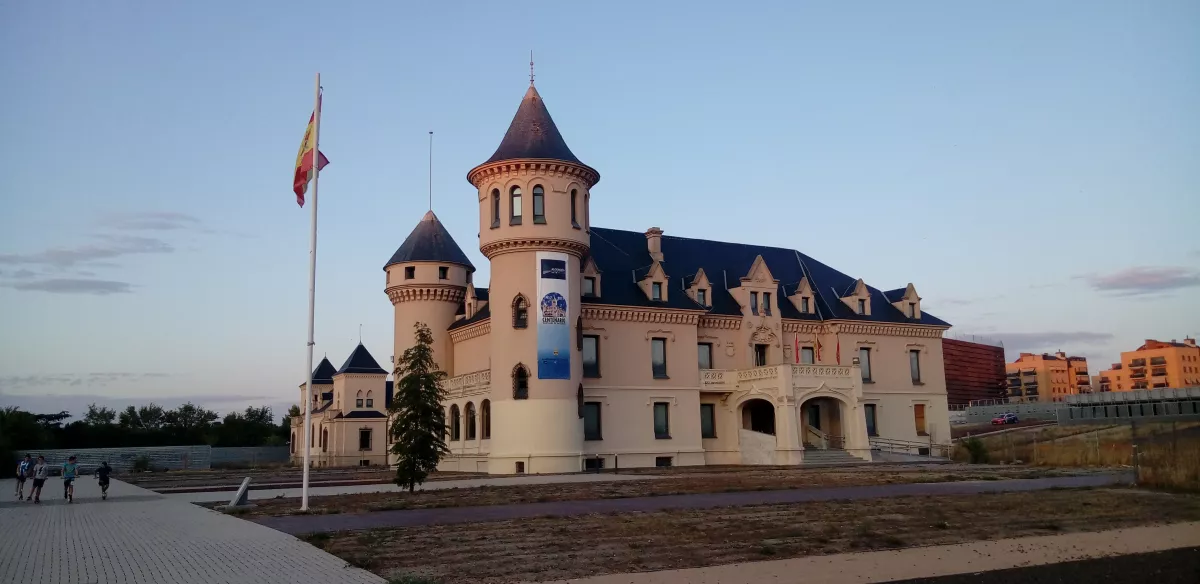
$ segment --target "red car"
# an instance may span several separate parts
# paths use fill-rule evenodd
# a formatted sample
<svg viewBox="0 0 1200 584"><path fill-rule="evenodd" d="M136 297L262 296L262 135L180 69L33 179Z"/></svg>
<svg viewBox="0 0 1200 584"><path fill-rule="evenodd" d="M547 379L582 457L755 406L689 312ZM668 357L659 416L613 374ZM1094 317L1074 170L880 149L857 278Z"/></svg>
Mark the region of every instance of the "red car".
<svg viewBox="0 0 1200 584"><path fill-rule="evenodd" d="M994 425L998 425L1015 424L1019 422L1018 418L1015 414L1011 413L1007 413L996 417L992 419L991 424Z"/></svg>

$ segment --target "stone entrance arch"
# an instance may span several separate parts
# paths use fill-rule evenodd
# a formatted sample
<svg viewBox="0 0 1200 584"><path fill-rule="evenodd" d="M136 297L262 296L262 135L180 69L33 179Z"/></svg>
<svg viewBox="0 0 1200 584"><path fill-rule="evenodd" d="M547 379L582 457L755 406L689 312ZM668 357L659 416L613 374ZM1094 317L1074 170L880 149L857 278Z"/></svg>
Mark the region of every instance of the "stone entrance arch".
<svg viewBox="0 0 1200 584"><path fill-rule="evenodd" d="M765 399L755 398L743 403L741 407L741 429L748 430L769 435L776 436L776 413L774 405Z"/></svg>
<svg viewBox="0 0 1200 584"><path fill-rule="evenodd" d="M834 395L816 395L805 399L799 408L800 428L800 437L805 449L843 449L847 447L847 438L853 436L855 427L848 415L853 410L845 401Z"/></svg>

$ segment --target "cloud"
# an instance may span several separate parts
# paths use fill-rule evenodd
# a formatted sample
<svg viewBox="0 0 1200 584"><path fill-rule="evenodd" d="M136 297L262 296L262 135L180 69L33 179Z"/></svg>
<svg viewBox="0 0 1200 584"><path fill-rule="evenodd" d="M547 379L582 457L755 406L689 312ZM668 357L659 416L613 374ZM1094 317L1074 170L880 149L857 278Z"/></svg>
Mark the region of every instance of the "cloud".
<svg viewBox="0 0 1200 584"><path fill-rule="evenodd" d="M84 384L103 387L120 382L128 383L149 379L169 377L169 374L154 372L145 373L123 372L95 372L86 374L72 373L67 373L44 375L12 376L0 377L0 390L18 390L25 389L40 390L60 386L79 386Z"/></svg>
<svg viewBox="0 0 1200 584"><path fill-rule="evenodd" d="M101 226L124 231L134 231L147 230L158 231L191 229L200 228L201 223L198 218L184 213L174 212L142 212L138 213L128 213L109 216L100 221Z"/></svg>
<svg viewBox="0 0 1200 584"><path fill-rule="evenodd" d="M15 279L25 279L32 278L37 276L36 272L26 269L19 269L8 276Z"/></svg>
<svg viewBox="0 0 1200 584"><path fill-rule="evenodd" d="M0 264L22 264L45 265L61 268L134 254L171 253L176 251L171 245L160 239L136 236L120 235L94 235L98 242L69 248L52 248L29 254L0 254Z"/></svg>
<svg viewBox="0 0 1200 584"><path fill-rule="evenodd" d="M1070 347L1082 345L1087 346L1104 346L1115 337L1112 333L1081 331L1042 331L1038 332L987 332L985 336L1002 341L1006 349L1018 352L1024 351L1031 352L1062 349L1071 353Z"/></svg>
<svg viewBox="0 0 1200 584"><path fill-rule="evenodd" d="M37 280L29 282L20 282L9 285L14 289L24 291L38 291L65 294L79 294L106 295L132 292L132 284L125 282L106 280L74 279L66 278L64 279L55 279Z"/></svg>
<svg viewBox="0 0 1200 584"><path fill-rule="evenodd" d="M1119 296L1128 296L1153 294L1191 287L1200 286L1200 271L1183 267L1133 267L1108 274L1089 274L1077 277L1084 280L1095 290L1112 293Z"/></svg>

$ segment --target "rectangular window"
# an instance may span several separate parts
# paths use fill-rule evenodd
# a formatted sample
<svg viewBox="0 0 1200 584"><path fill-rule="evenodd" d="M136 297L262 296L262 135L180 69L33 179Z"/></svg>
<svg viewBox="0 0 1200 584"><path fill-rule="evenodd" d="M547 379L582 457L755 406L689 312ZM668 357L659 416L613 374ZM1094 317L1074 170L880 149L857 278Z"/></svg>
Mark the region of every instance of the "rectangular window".
<svg viewBox="0 0 1200 584"><path fill-rule="evenodd" d="M708 306L707 293L707 289L698 289L697 292L697 302L701 305L706 307Z"/></svg>
<svg viewBox="0 0 1200 584"><path fill-rule="evenodd" d="M806 314L810 312L809 305L809 297L801 297L801 312Z"/></svg>
<svg viewBox="0 0 1200 584"><path fill-rule="evenodd" d="M916 318L916 303L908 303L908 318Z"/></svg>
<svg viewBox="0 0 1200 584"><path fill-rule="evenodd" d="M544 204L544 192L540 186L533 189L533 220L535 224L543 224L546 222Z"/></svg>
<svg viewBox="0 0 1200 584"><path fill-rule="evenodd" d="M859 299L857 303L857 313L861 315L865 315L866 309L866 301L863 299Z"/></svg>
<svg viewBox="0 0 1200 584"><path fill-rule="evenodd" d="M912 381L915 385L921 383L920 366L919 360L920 356L920 351L915 349L909 351L910 373Z"/></svg>
<svg viewBox="0 0 1200 584"><path fill-rule="evenodd" d="M359 451L367 451L371 450L372 429L360 429L359 434Z"/></svg>
<svg viewBox="0 0 1200 584"><path fill-rule="evenodd" d="M763 344L756 344L754 347L754 366L759 367L766 366L767 362L767 345Z"/></svg>
<svg viewBox="0 0 1200 584"><path fill-rule="evenodd" d="M700 409L701 417L700 415L702 438L716 438L715 425L715 404L701 404Z"/></svg>
<svg viewBox="0 0 1200 584"><path fill-rule="evenodd" d="M863 382L871 382L871 376L870 348L864 348L859 349L860 366L862 377Z"/></svg>
<svg viewBox="0 0 1200 584"><path fill-rule="evenodd" d="M492 217L491 228L498 228L500 225L500 194L498 190L493 190L491 198L491 213Z"/></svg>
<svg viewBox="0 0 1200 584"><path fill-rule="evenodd" d="M363 407L364 401L363 399L359 398L360 399L356 399L356 407L361 408Z"/></svg>
<svg viewBox="0 0 1200 584"><path fill-rule="evenodd" d="M597 402L584 402L584 424L585 440L602 440L601 411L601 403Z"/></svg>
<svg viewBox="0 0 1200 584"><path fill-rule="evenodd" d="M669 468L673 466L673 457L665 456L660 457L655 457L655 466L658 467Z"/></svg>
<svg viewBox="0 0 1200 584"><path fill-rule="evenodd" d="M662 301L662 284L655 281L652 285L652 300L657 301Z"/></svg>
<svg viewBox="0 0 1200 584"><path fill-rule="evenodd" d="M406 280L415 278L415 267L410 266L404 268L404 276Z"/></svg>
<svg viewBox="0 0 1200 584"><path fill-rule="evenodd" d="M365 400L365 406L369 408L373 407L373 398L369 398Z"/></svg>
<svg viewBox="0 0 1200 584"><path fill-rule="evenodd" d="M583 286L582 295L585 296L592 297L596 295L595 291L596 283L596 279L593 277L584 277L583 282Z"/></svg>
<svg viewBox="0 0 1200 584"><path fill-rule="evenodd" d="M756 315L758 314L758 292L751 292L751 302L750 304L751 314Z"/></svg>
<svg viewBox="0 0 1200 584"><path fill-rule="evenodd" d="M866 423L867 431L869 436L878 436L876 414L876 404L865 404L864 408L866 419Z"/></svg>
<svg viewBox="0 0 1200 584"><path fill-rule="evenodd" d="M653 404L654 422L654 431L656 439L670 439L669 416L669 404L665 402L656 402Z"/></svg>
<svg viewBox="0 0 1200 584"><path fill-rule="evenodd" d="M771 299L771 293L763 292L763 313L766 315L771 315L772 306Z"/></svg>
<svg viewBox="0 0 1200 584"><path fill-rule="evenodd" d="M449 267L442 266L438 268L439 279L444 280L448 279L448 275Z"/></svg>
<svg viewBox="0 0 1200 584"><path fill-rule="evenodd" d="M667 378L667 365L665 351L666 339L662 338L651 338L652 356L652 372L654 378Z"/></svg>
<svg viewBox="0 0 1200 584"><path fill-rule="evenodd" d="M925 404L914 404L914 412L916 432L918 436L928 436L926 425L925 410Z"/></svg>
<svg viewBox="0 0 1200 584"><path fill-rule="evenodd" d="M814 349L811 347L802 347L801 350L801 364L814 364Z"/></svg>
<svg viewBox="0 0 1200 584"><path fill-rule="evenodd" d="M698 343L698 364L700 369L712 369L712 353L713 345L710 343Z"/></svg>
<svg viewBox="0 0 1200 584"><path fill-rule="evenodd" d="M601 377L600 370L599 347L599 336L591 335L583 335L582 359L583 365L583 376L587 378L597 378Z"/></svg>

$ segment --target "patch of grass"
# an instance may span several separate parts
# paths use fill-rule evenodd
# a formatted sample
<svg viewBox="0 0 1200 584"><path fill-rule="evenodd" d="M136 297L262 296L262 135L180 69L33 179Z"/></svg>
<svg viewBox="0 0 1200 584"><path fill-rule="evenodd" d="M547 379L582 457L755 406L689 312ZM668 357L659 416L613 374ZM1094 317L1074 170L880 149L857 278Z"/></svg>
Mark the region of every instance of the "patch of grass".
<svg viewBox="0 0 1200 584"><path fill-rule="evenodd" d="M304 535L302 539L311 545L324 550L326 546L332 538L331 534L326 532L318 532Z"/></svg>
<svg viewBox="0 0 1200 584"><path fill-rule="evenodd" d="M440 580L418 575L403 574L398 576L394 576L388 579L388 584L441 584Z"/></svg>
<svg viewBox="0 0 1200 584"><path fill-rule="evenodd" d="M774 556L778 554L778 551L776 547L771 545L764 545L759 548L759 554L765 556Z"/></svg>

